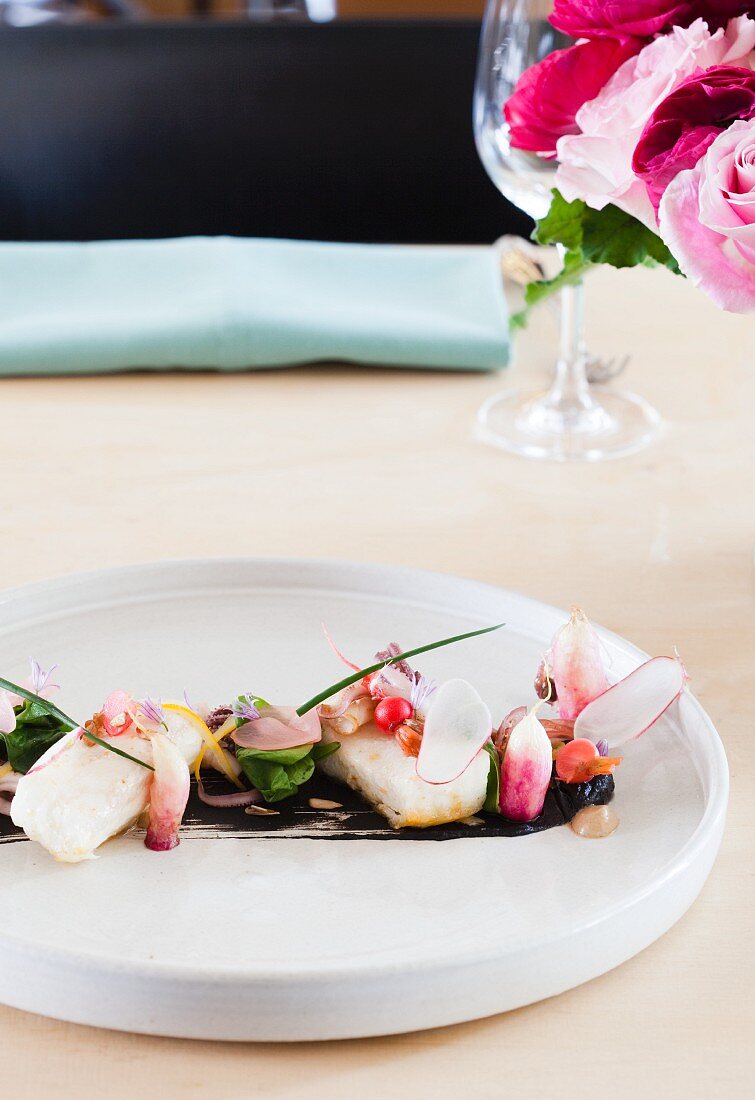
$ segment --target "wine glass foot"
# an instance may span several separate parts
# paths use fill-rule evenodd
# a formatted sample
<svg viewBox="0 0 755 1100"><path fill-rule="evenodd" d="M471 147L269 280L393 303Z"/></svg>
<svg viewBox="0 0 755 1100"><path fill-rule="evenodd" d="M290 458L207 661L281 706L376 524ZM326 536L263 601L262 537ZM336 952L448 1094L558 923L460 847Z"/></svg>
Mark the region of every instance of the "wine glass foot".
<svg viewBox="0 0 755 1100"><path fill-rule="evenodd" d="M659 414L645 401L635 394L606 391L597 394L591 387L590 397L568 404L553 399L551 395L540 393L505 392L491 397L478 412L478 432L483 441L499 448L525 457L558 461L594 461L623 456L639 451L652 441L660 424Z"/></svg>

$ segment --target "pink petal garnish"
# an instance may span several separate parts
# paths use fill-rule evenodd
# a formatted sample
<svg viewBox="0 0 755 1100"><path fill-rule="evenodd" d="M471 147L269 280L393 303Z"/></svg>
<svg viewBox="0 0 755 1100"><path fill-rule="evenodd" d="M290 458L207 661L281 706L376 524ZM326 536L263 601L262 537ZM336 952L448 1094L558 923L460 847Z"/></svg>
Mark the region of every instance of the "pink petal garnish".
<svg viewBox="0 0 755 1100"><path fill-rule="evenodd" d="M532 712L513 725L502 761L499 805L503 816L513 821L532 821L541 814L552 773L552 752L550 740L542 724Z"/></svg>
<svg viewBox="0 0 755 1100"><path fill-rule="evenodd" d="M302 716L298 716L294 707L272 706L263 710L260 718L244 724L231 734L232 739L239 747L266 750L293 748L306 744L319 742L322 736L319 718L315 710L310 711Z"/></svg>
<svg viewBox="0 0 755 1100"><path fill-rule="evenodd" d="M137 703L126 691L116 690L108 696L101 710L104 730L110 737L116 737L126 732L132 727L137 708Z"/></svg>
<svg viewBox="0 0 755 1100"><path fill-rule="evenodd" d="M569 621L557 631L551 644L549 667L550 675L556 687L559 714L562 719L574 719L586 705L607 689L608 683L599 638L582 610L574 607Z"/></svg>
<svg viewBox="0 0 755 1100"><path fill-rule="evenodd" d="M14 731L16 726L16 718L11 697L7 691L0 689L0 733L10 733Z"/></svg>
<svg viewBox="0 0 755 1100"><path fill-rule="evenodd" d="M168 851L179 844L178 832L189 796L190 780L188 765L177 747L163 733L156 733L151 739L154 772L150 787L149 822L144 844L153 851Z"/></svg>
<svg viewBox="0 0 755 1100"><path fill-rule="evenodd" d="M475 758L491 735L492 719L488 708L472 685L462 679L451 679L438 688L426 719L416 769L419 778L431 784L444 784L458 778Z"/></svg>
<svg viewBox="0 0 755 1100"><path fill-rule="evenodd" d="M650 659L594 700L579 714L574 727L574 737L587 739L596 743L605 739L612 749L638 737L654 724L657 720L680 695L686 683L686 672L680 659L662 656Z"/></svg>

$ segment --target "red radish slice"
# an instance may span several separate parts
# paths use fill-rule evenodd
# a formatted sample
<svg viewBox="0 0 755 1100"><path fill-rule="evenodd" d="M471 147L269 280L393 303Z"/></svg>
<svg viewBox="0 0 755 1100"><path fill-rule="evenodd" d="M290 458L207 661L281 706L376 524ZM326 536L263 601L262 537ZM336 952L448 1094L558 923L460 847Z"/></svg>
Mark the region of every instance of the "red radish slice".
<svg viewBox="0 0 755 1100"><path fill-rule="evenodd" d="M178 832L189 796L190 780L188 765L178 748L163 733L155 733L151 739L154 770L149 793L149 819L145 842L146 847L154 851L167 851L177 846L179 842Z"/></svg>
<svg viewBox="0 0 755 1100"><path fill-rule="evenodd" d="M294 707L270 706L263 709L260 717L241 726L231 734L233 740L239 747L263 750L277 750L297 747L305 744L319 742L322 736L319 718L314 709L302 716L298 716Z"/></svg>
<svg viewBox="0 0 755 1100"><path fill-rule="evenodd" d="M462 679L453 679L446 682L438 689L426 719L416 770L420 779L432 784L448 783L459 777L478 754L491 735L492 719L488 708L472 685Z"/></svg>
<svg viewBox="0 0 755 1100"><path fill-rule="evenodd" d="M574 739L584 738L596 743L601 739L607 740L609 747L614 748L638 737L654 724L682 692L687 678L681 659L662 656L650 659L586 706L577 717L574 727Z"/></svg>

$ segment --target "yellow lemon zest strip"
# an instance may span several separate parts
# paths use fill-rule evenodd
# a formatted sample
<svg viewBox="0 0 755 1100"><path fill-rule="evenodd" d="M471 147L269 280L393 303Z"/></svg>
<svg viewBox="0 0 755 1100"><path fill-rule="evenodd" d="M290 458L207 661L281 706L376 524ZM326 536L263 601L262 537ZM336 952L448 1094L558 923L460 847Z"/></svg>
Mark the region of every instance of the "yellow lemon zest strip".
<svg viewBox="0 0 755 1100"><path fill-rule="evenodd" d="M212 749L216 752L223 771L230 782L240 790L244 790L245 788L228 764L224 751L207 725L198 714L186 707L178 704L163 704L163 709L180 714L197 726L205 743L201 752L195 761L194 772L198 779L199 768L208 749Z"/></svg>

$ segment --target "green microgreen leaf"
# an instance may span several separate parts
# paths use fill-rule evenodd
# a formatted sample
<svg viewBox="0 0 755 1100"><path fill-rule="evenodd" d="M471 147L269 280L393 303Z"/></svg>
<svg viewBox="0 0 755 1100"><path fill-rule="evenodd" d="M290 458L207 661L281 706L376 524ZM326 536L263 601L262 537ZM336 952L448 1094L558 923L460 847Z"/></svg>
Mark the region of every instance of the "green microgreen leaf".
<svg viewBox="0 0 755 1100"><path fill-rule="evenodd" d="M296 714L302 716L322 702L365 677L379 671L389 665L397 663L423 653L431 651L451 644L498 630L506 624L502 623L493 626L484 628L447 638L418 647L360 669L320 692L315 696L297 708Z"/></svg>
<svg viewBox="0 0 755 1100"><path fill-rule="evenodd" d="M488 741L484 747L489 756L489 768L485 800L483 808L486 812L495 813L500 813L500 761L498 753L492 742Z"/></svg>

